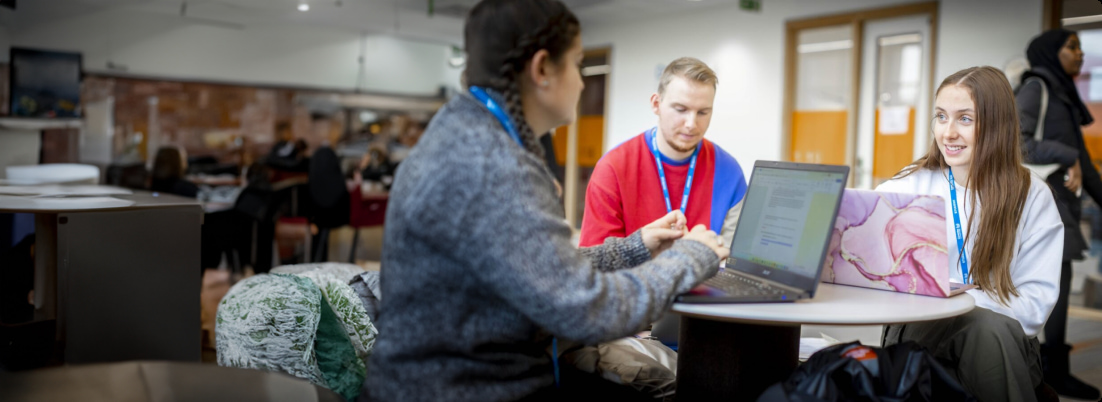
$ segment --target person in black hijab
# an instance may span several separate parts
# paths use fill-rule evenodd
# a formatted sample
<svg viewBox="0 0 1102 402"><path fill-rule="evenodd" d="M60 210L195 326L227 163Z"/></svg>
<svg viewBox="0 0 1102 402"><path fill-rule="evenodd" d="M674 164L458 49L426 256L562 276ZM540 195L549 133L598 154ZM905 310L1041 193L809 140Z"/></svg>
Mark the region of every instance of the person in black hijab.
<svg viewBox="0 0 1102 402"><path fill-rule="evenodd" d="M1033 39L1027 49L1027 57L1032 69L1023 74L1021 85L1016 96L1018 104L1025 161L1032 164L1057 164L1061 167L1046 178L1053 191L1064 225L1064 249L1059 298L1044 328L1046 342L1041 347L1045 381L1061 395L1082 399L1099 400L1099 390L1071 376L1069 370L1069 358L1070 346L1066 344L1068 297L1072 273L1071 260L1081 260L1088 244L1079 227L1082 206L1078 193L1084 189L1097 203L1102 204L1102 181L1085 146L1081 126L1092 124L1093 118L1078 93L1074 79L1080 72L1083 61L1083 54L1077 34L1069 30L1056 29L1045 32ZM1043 122L1038 121L1043 109L1042 94L1045 90L1049 94ZM1043 126L1043 140L1035 141L1035 133Z"/></svg>

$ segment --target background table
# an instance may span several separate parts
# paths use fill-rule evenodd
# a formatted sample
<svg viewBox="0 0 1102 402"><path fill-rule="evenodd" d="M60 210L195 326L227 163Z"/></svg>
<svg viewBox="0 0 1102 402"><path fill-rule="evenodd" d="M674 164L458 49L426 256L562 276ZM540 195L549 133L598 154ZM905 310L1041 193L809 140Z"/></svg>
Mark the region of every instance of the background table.
<svg viewBox="0 0 1102 402"><path fill-rule="evenodd" d="M170 195L137 191L128 195L112 195L110 199L67 198L38 201L31 198L7 197L0 199L0 212L35 213L36 246L34 303L36 321L56 320L56 339L65 363L105 362L139 359L199 361L201 352L200 303L200 230L204 212L196 200Z"/></svg>
<svg viewBox="0 0 1102 402"><path fill-rule="evenodd" d="M966 313L974 307L974 299L967 293L947 299L831 284L821 283L814 298L787 303L717 304L674 304L672 311L682 315L680 328L678 358L678 399L685 401L724 400L755 400L768 386L788 378L797 365L801 324L848 325L877 325L925 321L951 317Z"/></svg>

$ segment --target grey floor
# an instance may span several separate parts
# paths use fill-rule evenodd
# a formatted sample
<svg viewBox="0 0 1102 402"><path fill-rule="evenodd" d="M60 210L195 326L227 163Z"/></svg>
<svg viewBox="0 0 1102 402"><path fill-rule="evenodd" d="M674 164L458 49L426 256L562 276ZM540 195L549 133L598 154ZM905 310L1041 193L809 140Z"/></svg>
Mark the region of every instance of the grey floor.
<svg viewBox="0 0 1102 402"><path fill-rule="evenodd" d="M1091 255L1087 260L1073 264L1074 275L1072 285L1072 292L1069 302L1068 342L1073 346L1070 362L1073 375L1084 381L1096 387L1102 388L1102 309L1083 307L1089 302L1093 307L1097 307L1102 300L1085 300L1085 295L1090 292L1085 289L1092 285L1092 281L1086 281L1087 277L1091 275L1098 277L1099 255ZM1062 397L1061 401L1080 401Z"/></svg>
<svg viewBox="0 0 1102 402"><path fill-rule="evenodd" d="M1083 318L1072 315L1069 319L1069 331L1068 340L1073 346L1071 354L1071 369L1074 375L1083 381L1098 387L1102 388L1102 317ZM1061 401L1077 401L1079 400L1062 397Z"/></svg>

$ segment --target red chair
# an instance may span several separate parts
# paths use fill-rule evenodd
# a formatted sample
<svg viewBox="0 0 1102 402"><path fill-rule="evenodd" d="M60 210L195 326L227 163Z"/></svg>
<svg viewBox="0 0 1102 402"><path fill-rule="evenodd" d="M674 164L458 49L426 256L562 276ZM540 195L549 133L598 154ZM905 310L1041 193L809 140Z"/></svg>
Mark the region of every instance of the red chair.
<svg viewBox="0 0 1102 402"><path fill-rule="evenodd" d="M366 196L362 193L360 186L356 185L350 192L350 214L349 225L353 228L354 234L349 259L349 263L355 263L355 253L359 240L359 229L374 226L382 226L384 223L388 196L384 193L377 193Z"/></svg>

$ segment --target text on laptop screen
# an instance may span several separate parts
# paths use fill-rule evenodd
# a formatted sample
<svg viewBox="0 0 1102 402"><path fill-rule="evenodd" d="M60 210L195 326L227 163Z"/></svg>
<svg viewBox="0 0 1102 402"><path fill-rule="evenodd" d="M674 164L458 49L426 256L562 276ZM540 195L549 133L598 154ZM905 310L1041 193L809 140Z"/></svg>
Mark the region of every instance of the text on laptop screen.
<svg viewBox="0 0 1102 402"><path fill-rule="evenodd" d="M809 277L814 276L818 272L824 237L832 225L839 193L845 182L845 173L817 172L765 167L755 167L750 185L731 249L731 257Z"/></svg>

